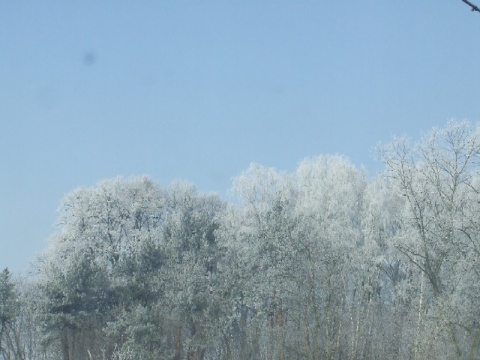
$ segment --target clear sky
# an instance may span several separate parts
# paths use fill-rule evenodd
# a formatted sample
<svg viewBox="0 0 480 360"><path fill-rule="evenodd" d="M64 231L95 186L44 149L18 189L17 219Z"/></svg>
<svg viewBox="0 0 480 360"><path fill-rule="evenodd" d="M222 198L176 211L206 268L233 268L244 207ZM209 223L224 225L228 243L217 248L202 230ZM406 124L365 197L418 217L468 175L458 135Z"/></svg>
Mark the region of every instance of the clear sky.
<svg viewBox="0 0 480 360"><path fill-rule="evenodd" d="M461 0L387 1L281 1L244 0L240 1L107 1L0 0L0 267L24 272L53 232L59 203L64 195L78 186L92 186L104 178L148 174L163 187L178 179L186 179L196 184L200 191L214 191L224 195L231 185L231 179L254 162L291 172L303 158L322 154L343 154L374 176L383 167L372 159L372 149L379 141L386 142L394 135L406 134L417 137L434 126L443 126L451 118L479 121L480 115L480 14L472 12Z"/></svg>

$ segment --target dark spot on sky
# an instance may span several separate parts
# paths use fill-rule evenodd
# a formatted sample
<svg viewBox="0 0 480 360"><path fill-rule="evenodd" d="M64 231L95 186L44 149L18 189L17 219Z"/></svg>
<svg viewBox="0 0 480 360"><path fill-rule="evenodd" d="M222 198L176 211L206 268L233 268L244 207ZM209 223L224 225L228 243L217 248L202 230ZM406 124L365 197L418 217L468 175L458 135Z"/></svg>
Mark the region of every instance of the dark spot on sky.
<svg viewBox="0 0 480 360"><path fill-rule="evenodd" d="M94 52L90 51L89 51L84 54L83 61L84 65L89 66L94 65L94 64L96 60L96 56Z"/></svg>

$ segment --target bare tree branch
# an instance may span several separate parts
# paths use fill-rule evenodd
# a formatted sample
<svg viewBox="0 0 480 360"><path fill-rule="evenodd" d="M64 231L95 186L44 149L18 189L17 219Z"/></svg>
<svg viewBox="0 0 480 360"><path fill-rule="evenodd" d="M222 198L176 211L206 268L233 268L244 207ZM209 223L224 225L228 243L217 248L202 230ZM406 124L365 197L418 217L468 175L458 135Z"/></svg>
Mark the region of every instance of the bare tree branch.
<svg viewBox="0 0 480 360"><path fill-rule="evenodd" d="M472 8L470 9L475 12L475 11L480 12L480 8L475 5L469 1L467 0L461 0Z"/></svg>

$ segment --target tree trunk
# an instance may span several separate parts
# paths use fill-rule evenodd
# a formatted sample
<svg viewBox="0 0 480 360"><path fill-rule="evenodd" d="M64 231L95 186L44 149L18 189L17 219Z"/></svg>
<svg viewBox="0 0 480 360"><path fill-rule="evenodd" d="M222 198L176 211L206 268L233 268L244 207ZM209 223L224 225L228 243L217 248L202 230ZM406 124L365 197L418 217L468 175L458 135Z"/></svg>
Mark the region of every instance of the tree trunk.
<svg viewBox="0 0 480 360"><path fill-rule="evenodd" d="M68 338L67 332L64 332L61 339L61 346L62 350L63 360L70 360L70 352Z"/></svg>
<svg viewBox="0 0 480 360"><path fill-rule="evenodd" d="M279 305L278 320L277 318L280 335L281 338L280 343L280 354L279 356L280 360L285 360L285 336L283 326L284 326L284 322L283 305L282 298L280 298L279 301Z"/></svg>
<svg viewBox="0 0 480 360"><path fill-rule="evenodd" d="M181 360L182 344L182 326L178 326L176 330L175 343L175 353L174 360Z"/></svg>
<svg viewBox="0 0 480 360"><path fill-rule="evenodd" d="M306 358L310 360L312 358L310 340L309 324L308 313L308 306L306 302L304 305L304 325L305 345L305 352Z"/></svg>

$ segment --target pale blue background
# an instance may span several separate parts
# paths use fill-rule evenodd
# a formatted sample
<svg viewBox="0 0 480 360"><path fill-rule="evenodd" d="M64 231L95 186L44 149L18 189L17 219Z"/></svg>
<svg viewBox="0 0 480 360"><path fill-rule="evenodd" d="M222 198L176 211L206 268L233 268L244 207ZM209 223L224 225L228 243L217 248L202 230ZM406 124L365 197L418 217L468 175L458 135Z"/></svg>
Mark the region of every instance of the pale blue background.
<svg viewBox="0 0 480 360"><path fill-rule="evenodd" d="M7 266L16 271L25 271L54 229L57 208L62 197L77 186L92 186L104 178L147 174L164 187L176 179L188 179L202 191L215 191L225 196L232 179L253 161L290 172L305 157L329 153L345 154L358 166L364 165L373 177L383 167L372 159L372 149L377 143L405 133L417 138L434 125L443 126L450 118L478 120L480 87L480 14L471 12L460 0L438 1L270 1L254 0L232 1L106 1L0 0L0 268Z"/></svg>

